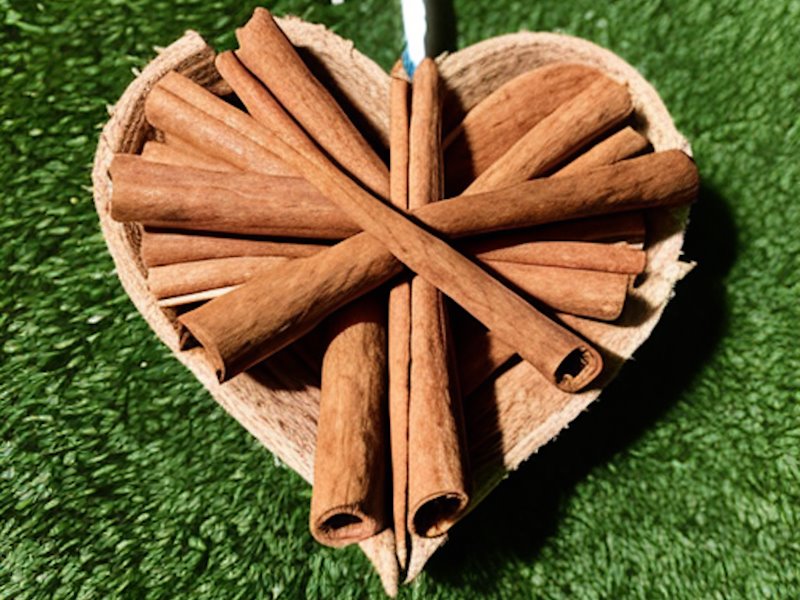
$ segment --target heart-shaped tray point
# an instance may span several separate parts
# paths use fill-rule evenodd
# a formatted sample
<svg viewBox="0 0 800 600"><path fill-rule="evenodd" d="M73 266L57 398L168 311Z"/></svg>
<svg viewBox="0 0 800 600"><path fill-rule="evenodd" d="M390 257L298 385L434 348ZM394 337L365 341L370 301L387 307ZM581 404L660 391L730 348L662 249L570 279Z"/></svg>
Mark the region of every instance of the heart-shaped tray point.
<svg viewBox="0 0 800 600"><path fill-rule="evenodd" d="M214 67L215 53L196 32L189 32L165 49L135 78L115 106L100 138L93 171L95 201L103 233L125 291L156 334L191 371L221 405L276 456L308 481L312 479L320 390L299 364L279 358L222 384L199 348L181 351L175 310L159 306L147 286L145 268L139 254L141 231L137 226L113 221L108 213L112 185L108 170L115 153L138 153L153 133L144 116L144 100L157 81L170 71L178 71L220 96L231 92ZM555 388L527 363L519 362L471 396L465 408L474 484L472 508L507 475L557 434L594 401L623 364L647 338L658 321L678 282L693 266L680 260L688 208L653 209L647 212L647 268L620 318L613 323L595 322L588 336L602 352L607 366L600 385L574 395ZM494 38L437 59L446 90L445 109L463 114L504 83L529 70L556 62L581 63L598 69L628 87L634 104L636 129L647 137L656 151L678 149L691 154L688 142L677 130L654 88L632 67L612 53L585 40L561 34L521 32ZM389 145L389 75L346 41L323 27L284 17L278 23L312 69L348 108L348 113L373 142ZM359 544L378 571L387 593L395 594L401 578L411 581L446 537L414 539L407 570L398 569L393 533L387 530ZM481 418L481 407L491 404L496 415L489 426Z"/></svg>

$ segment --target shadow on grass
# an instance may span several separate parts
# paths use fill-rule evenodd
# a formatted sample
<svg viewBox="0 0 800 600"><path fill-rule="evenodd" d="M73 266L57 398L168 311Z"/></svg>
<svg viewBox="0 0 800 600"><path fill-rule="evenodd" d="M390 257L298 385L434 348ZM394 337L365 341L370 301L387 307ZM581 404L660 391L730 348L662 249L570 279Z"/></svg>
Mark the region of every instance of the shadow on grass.
<svg viewBox="0 0 800 600"><path fill-rule="evenodd" d="M450 540L431 560L427 569L433 579L455 585L469 585L474 591L477 581L465 573L514 558L530 561L535 559L550 537L557 534L562 502L595 467L606 463L633 443L666 413L707 362L727 327L726 305L723 280L736 256L736 235L734 223L725 202L711 189L704 186L692 211L684 249L685 259L697 261L699 265L676 288L677 295L670 303L651 337L603 394L601 399L501 485L461 523L451 531ZM493 585L487 580L487 590Z"/></svg>

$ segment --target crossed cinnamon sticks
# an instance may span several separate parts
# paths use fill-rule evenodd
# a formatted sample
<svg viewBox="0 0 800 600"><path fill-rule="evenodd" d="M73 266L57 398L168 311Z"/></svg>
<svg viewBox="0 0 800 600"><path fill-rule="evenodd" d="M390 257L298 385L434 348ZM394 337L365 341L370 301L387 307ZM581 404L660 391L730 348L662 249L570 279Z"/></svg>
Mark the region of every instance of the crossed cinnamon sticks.
<svg viewBox="0 0 800 600"><path fill-rule="evenodd" d="M237 32L240 49L217 57L217 67L247 109L247 114L176 73L168 74L147 96L146 116L162 137L147 143L140 157L118 155L112 166L112 217L144 224L141 252L151 289L164 306L206 301L179 320L205 349L221 380L229 379L322 324L328 341L323 363L311 530L317 540L338 546L367 538L394 522L400 565L408 561L407 535L441 535L469 504L469 478L460 399L516 353L565 391L576 391L588 385L602 369L601 356L586 341L540 310L544 307L578 317L612 320L620 315L633 276L644 270L643 221L635 210L691 202L697 193L697 173L691 160L677 150L631 158L647 149L647 140L628 127L601 138L624 122L633 109L626 88L594 70L580 65L552 65L519 76L488 97L442 142L440 82L434 61L425 61L410 83L398 69L393 72L391 95L391 173L298 56L267 11L259 8L247 26ZM455 363L444 295L457 302L486 326L470 338L478 351ZM392 281L387 311L381 284ZM442 201L444 188L460 195Z"/></svg>

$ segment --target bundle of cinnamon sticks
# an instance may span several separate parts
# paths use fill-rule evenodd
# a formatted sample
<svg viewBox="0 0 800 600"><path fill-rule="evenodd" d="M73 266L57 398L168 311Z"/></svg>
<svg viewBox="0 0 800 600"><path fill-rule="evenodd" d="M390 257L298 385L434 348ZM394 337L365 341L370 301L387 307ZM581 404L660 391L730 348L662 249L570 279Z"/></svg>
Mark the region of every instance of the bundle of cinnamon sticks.
<svg viewBox="0 0 800 600"><path fill-rule="evenodd" d="M646 271L644 210L686 204L697 197L698 175L691 159L679 151L651 152L648 140L631 127L633 108L626 86L594 69L579 64L555 64L522 73L481 101L452 131L442 132L444 87L435 62L427 58L410 78L399 64L391 76L389 165L382 159L386 149L373 147L300 57L267 10L260 8L237 34L239 49L217 55L216 66L239 100L235 105L174 72L163 77L148 95L144 112L155 133L138 155L118 154L111 165L113 219L142 225L141 256L151 291L162 307L183 307L178 320L187 341L199 342L221 381L226 381L315 330L325 339L310 527L315 538L330 546L347 545L393 527L400 567L408 564L411 536L442 536L470 507L470 473L462 406L470 394L510 360L527 360L552 384L571 393L586 388L603 372L602 354L578 333L582 319L613 321L620 316L636 276ZM450 319L453 302L476 320L466 327Z"/></svg>

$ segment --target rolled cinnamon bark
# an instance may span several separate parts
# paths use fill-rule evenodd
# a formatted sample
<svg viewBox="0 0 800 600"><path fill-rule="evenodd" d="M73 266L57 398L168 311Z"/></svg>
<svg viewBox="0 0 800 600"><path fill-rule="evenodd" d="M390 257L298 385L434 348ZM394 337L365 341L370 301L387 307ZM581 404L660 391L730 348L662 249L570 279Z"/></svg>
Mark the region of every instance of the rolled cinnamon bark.
<svg viewBox="0 0 800 600"><path fill-rule="evenodd" d="M235 236L220 234L197 232L191 232L145 228L141 236L140 254L146 268L221 258L248 257L275 257L296 258L312 255L330 246L319 243L288 241L268 238Z"/></svg>
<svg viewBox="0 0 800 600"><path fill-rule="evenodd" d="M470 241L462 246L470 254L474 255L483 262L498 262L515 263L521 265L533 265L616 273L637 274L642 272L646 265L646 255L643 251L629 247L627 244L609 244L567 241L531 241L509 244L501 237L492 237L484 239Z"/></svg>
<svg viewBox="0 0 800 600"><path fill-rule="evenodd" d="M442 294L430 283L416 275L411 281L411 331L408 445L408 527L412 533L426 537L442 535L454 524L469 502L469 485L465 429L447 312ZM409 140L410 155L409 164L409 209L416 209L441 199L443 186L442 176L440 83L435 61L426 57L414 72Z"/></svg>
<svg viewBox="0 0 800 600"><path fill-rule="evenodd" d="M601 360L598 354L565 329L556 325L511 291L436 237L372 197L340 171L312 144L289 145L282 137L262 129L257 132L270 142L269 147L297 172L301 172L324 194L328 196L402 261L468 309L552 377L557 385L571 389L584 386L599 373ZM215 310L214 304L224 300L229 294L183 316L183 323L200 341L212 342L218 332L195 317ZM221 375L225 373L220 353L211 351L212 358ZM546 341L547 353L533 352L533 344ZM571 358L578 355L582 357L579 362ZM240 341L233 335L234 345ZM278 334L275 339L280 340L284 335ZM436 260L427 260L432 255Z"/></svg>
<svg viewBox="0 0 800 600"><path fill-rule="evenodd" d="M186 141L196 147L206 149L216 157L232 164L243 171L268 175L290 176L295 174L269 149L269 142L260 134L262 130L251 128L252 118L185 77L175 72L170 72L161 79L149 93L145 101L145 116L150 124L165 132L185 136Z"/></svg>
<svg viewBox="0 0 800 600"><path fill-rule="evenodd" d="M223 161L209 157L205 160L194 155L188 154L165 144L161 142L153 141L149 141L145 143L140 156L145 160L152 162L177 166L181 166L201 168L213 171L230 172L237 171L236 167L229 166Z"/></svg>
<svg viewBox="0 0 800 600"><path fill-rule="evenodd" d="M143 237L142 254L147 266L185 261L248 255L273 256L306 256L323 247L319 245L288 244L281 246L266 240L260 247L256 241L210 235L208 231L225 232L244 235L262 233L288 237L323 239L337 239L358 232L356 224L305 181L297 178L268 176L245 173L217 173L185 167L170 167L151 163L133 155L121 154L114 158L110 171L114 181L112 200L112 217L118 220L139 222L151 227L164 227L205 232L195 238L184 234L185 247L178 246L178 238L154 234ZM462 248L482 259L503 260L533 264L613 271L630 267L595 266L619 261L625 253L622 249L574 247L583 259L573 266L566 245L562 253L558 247L527 241L538 236L535 231L505 243L499 238L468 243ZM163 257L158 256L160 242L165 245ZM635 260L633 251L628 251L628 260Z"/></svg>
<svg viewBox="0 0 800 600"><path fill-rule="evenodd" d="M628 126L610 136L606 139L598 143L557 171L556 175L564 175L573 174L600 165L608 165L637 155L646 151L650 146L649 141L643 136Z"/></svg>
<svg viewBox="0 0 800 600"><path fill-rule="evenodd" d="M371 273L380 281L382 274L371 270L372 258L382 262L384 253L397 256L410 268L434 284L519 351L555 384L565 389L574 390L583 387L600 372L601 359L598 354L565 329L559 327L468 259L451 249L448 245L367 194L321 156L312 156L296 161L295 167L303 165L314 184L348 210L370 232L366 243L372 256L348 256L336 266L336 271ZM247 285L180 317L181 321L207 350L220 376L224 379L239 367L247 367L267 349L276 348L285 343L296 319L273 312L277 319L258 319L255 324L252 315L256 306L265 300L263 289L254 297ZM303 292L289 295L290 301L283 304L292 313L299 307L305 315L317 309L308 310L307 302L313 298L317 308L326 300L336 307L353 298L353 279L328 289L329 297L319 287L324 278L303 276L305 288L318 290L310 296ZM287 296L287 281L281 272L281 285L266 286ZM355 236L336 246L341 247L359 239ZM392 266L386 271L392 275L397 270ZM297 260L307 263L317 257ZM359 281L360 292L365 286ZM319 272L310 266L309 271Z"/></svg>
<svg viewBox="0 0 800 600"><path fill-rule="evenodd" d="M526 132L561 105L572 99L602 75L598 70L583 65L558 63L530 70L512 79L493 92L472 109L458 126L449 133L444 141L447 191L451 195L461 192L473 180L504 154Z"/></svg>
<svg viewBox="0 0 800 600"><path fill-rule="evenodd" d="M495 272L513 284L516 288L555 310L579 316L608 321L617 319L622 312L632 275L624 273L605 272L577 269L569 269L504 262L491 262L490 266Z"/></svg>
<svg viewBox="0 0 800 600"><path fill-rule="evenodd" d="M533 231L523 238L498 235L472 240L461 245L466 254L472 255L481 262L512 262L522 264L636 274L643 270L645 263L645 254L627 244L616 244L564 241L527 241L537 234ZM140 252L145 267L163 266L219 258L250 257L279 257L294 258L310 256L331 246L319 243L294 241L251 236L245 237L203 232L189 232L146 228L142 234Z"/></svg>
<svg viewBox="0 0 800 600"><path fill-rule="evenodd" d="M323 359L319 418L315 454L315 469L310 514L310 529L315 539L328 546L338 547L363 540L376 534L388 526L386 494L388 450L386 446L386 331L384 305L368 296L355 302L350 310L328 322L330 341ZM363 355L371 360L354 360L354 353L356 358Z"/></svg>
<svg viewBox="0 0 800 600"><path fill-rule="evenodd" d="M461 235L468 235L479 232L485 233L515 227L532 226L524 214L530 207L525 201L519 203L519 211L515 213L512 206L506 206L503 211L483 210L476 201L479 197L489 205L493 204L492 193L499 202L507 202L515 194L523 198L530 192L529 186L536 188L538 182L533 181L523 184L471 197L465 205L456 209L452 200L431 205L422 210L440 224L440 231L447 232L465 227L476 227L474 231ZM192 130L197 144L229 162L236 162L241 147L248 147L253 152L258 153L251 146L270 145L269 134L249 117L243 114L224 118L226 122L234 122L243 116L246 122L237 124L238 129L234 129L219 120L205 117L203 125ZM182 113L186 107L186 100L169 93L157 94L165 79L170 78L172 88L183 89L183 94L204 106L212 106L214 111L221 113L227 110L238 111L200 86L174 72L160 81L148 97L146 111L154 95L159 96L153 104L158 104L158 110L152 108L151 113L158 113L163 110L172 113ZM573 216L568 208L567 214L535 221L535 224L602 214L602 210L581 214L579 210ZM638 208L635 203L628 204L629 200L624 205L613 209L609 208L608 212L631 210ZM239 134L240 129L246 129L248 134L260 140L259 145ZM236 137L236 143L215 144L216 139L221 138ZM501 221L516 217L519 223L510 225ZM573 195L561 186L556 194ZM486 222L481 228L475 223L468 225L475 219ZM669 178L665 175L661 184L669 183ZM681 172L679 166L678 179L686 174ZM176 82L177 78L183 80L179 86ZM564 180L574 181L573 177ZM170 125L166 119L164 125ZM275 161L275 155L270 153ZM476 207L479 214L475 214ZM582 192L586 191L583 185Z"/></svg>
<svg viewBox="0 0 800 600"><path fill-rule="evenodd" d="M618 214L603 215L569 221L557 222L532 228L527 230L519 230L493 235L490 239L496 239L499 245L511 246L532 241L572 241L595 242L623 242L634 247L644 242L645 232L644 215L640 212L623 212Z"/></svg>
<svg viewBox="0 0 800 600"><path fill-rule="evenodd" d="M233 89L254 120L269 132L280 137L286 144L315 149L315 142L303 131L304 121L308 114L290 115L290 111L279 102L270 90L245 67L234 52L228 51L218 55L215 60L216 68ZM339 146L332 146L330 152L334 152L345 162L356 166L356 170L350 174L360 180L362 175L370 176L373 172L370 162L349 155L354 150L349 144ZM269 143L264 137L261 131L257 130L251 134L260 144ZM342 125L341 128L347 129L348 125ZM243 133L237 129L238 134Z"/></svg>
<svg viewBox="0 0 800 600"><path fill-rule="evenodd" d="M315 454L315 481L312 491L310 527L315 539L328 545L339 546L364 540L386 527L386 493L384 486L386 407L386 341L384 299L370 295L338 312L329 322L333 332L323 360L319 421ZM259 84L231 52L217 57L217 67L255 119L287 144L316 149L297 127L269 91ZM383 164L354 154L363 150L367 143L357 145L361 135L347 122L338 131L345 136L340 139L326 138L326 150L347 166L362 183L374 182L383 177L388 186L388 172ZM310 104L287 107L299 124L308 130L315 131L309 116L319 113L344 116L327 93L307 71L295 76L307 75L300 84L307 91L325 92L303 98ZM278 44L287 61L299 60L290 44L288 48ZM353 447L342 448L354 440Z"/></svg>
<svg viewBox="0 0 800 600"><path fill-rule="evenodd" d="M269 277L261 277L182 316L180 320L207 350L221 380L225 380L296 339L337 308L383 283L401 271L402 267L392 254L370 235L362 233L352 237L316 255L272 268ZM695 200L698 188L697 172L692 160L680 151L666 151L587 171L581 175L533 180L507 189L432 204L413 212L416 218L439 234L453 237L532 226L550 222L651 207L684 204ZM532 362L552 379L556 370L533 357ZM398 244L410 238L399 227L395 229ZM433 260L432 244L426 263L443 265ZM269 313L259 310L258 306L270 306ZM394 226L394 218L386 224Z"/></svg>
<svg viewBox="0 0 800 600"><path fill-rule="evenodd" d="M626 87L604 76L598 78L573 99L563 104L533 127L508 150L501 158L497 160L467 187L466 194L495 189L539 175L543 175L568 159L589 143L628 117L633 109L631 99Z"/></svg>
<svg viewBox="0 0 800 600"><path fill-rule="evenodd" d="M320 195L318 191L302 178L262 175L255 173L218 173L184 167L175 167L149 162L133 155L117 154L109 168L113 183L110 215L116 220L139 222L146 226L257 235L274 235L299 238L340 239L358 232L359 228L340 210Z"/></svg>
<svg viewBox="0 0 800 600"><path fill-rule="evenodd" d="M586 270L574 267L566 268L501 261L482 261L488 270L499 275L518 289L541 303L555 310L585 317L607 320L615 319L622 310L627 288L628 274ZM213 291L224 287L227 291L258 276L271 277L270 269L287 258L278 256L255 257L244 256L203 260L152 267L148 273L148 284L154 295L161 300L170 299L171 306L178 303L177 297L185 297L185 303L218 296ZM402 371L397 364L396 371Z"/></svg>
<svg viewBox="0 0 800 600"><path fill-rule="evenodd" d="M403 277L390 289L388 304L388 334L389 416L392 471L392 503L396 553L400 568L405 569L408 563L407 505L408 501L408 438L411 314L410 283L408 277ZM402 210L408 210L409 124L409 85L402 63L398 62L392 70L390 88L390 184L392 204Z"/></svg>
<svg viewBox="0 0 800 600"><path fill-rule="evenodd" d="M265 84L287 111L292 114L314 141L318 144L340 165L381 198L390 198L389 175L387 167L365 140L326 88L315 78L277 24L268 10L264 8L256 8L249 22L235 33L241 47L235 52L244 65Z"/></svg>
<svg viewBox="0 0 800 600"><path fill-rule="evenodd" d="M234 286L244 283L259 272L284 262L289 259L280 257L231 257L195 261L164 266L159 266L148 269L147 278L148 287L153 295L158 299L194 294L210 290Z"/></svg>
<svg viewBox="0 0 800 600"><path fill-rule="evenodd" d="M466 348L459 361L465 396L472 392L498 369L514 356L514 351L490 332L485 330L467 338ZM630 128L626 127L595 146L556 172L554 178L576 175L587 169L610 165L646 150L650 144L645 138ZM565 232L557 226L549 232L557 236L565 234L571 237L584 237L588 235L603 236L599 239L610 238L614 241L619 238L627 239L635 243L644 243L644 220L641 213L619 215L608 215L599 219L585 219L564 225L568 228L572 227L573 231ZM618 316L624 307L620 306ZM615 310L609 310L609 314L613 314Z"/></svg>
<svg viewBox="0 0 800 600"><path fill-rule="evenodd" d="M193 160L193 164L186 166L192 166L196 168L225 172L234 172L239 170L232 164L209 155L201 149L194 146L179 136L168 132L162 132L163 141L166 147L189 156Z"/></svg>

